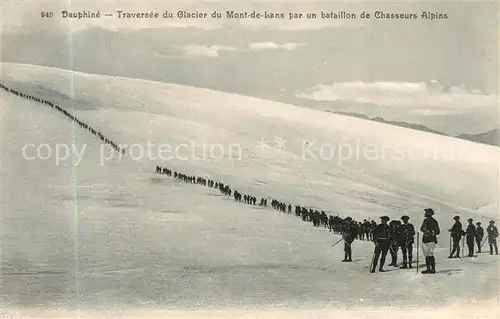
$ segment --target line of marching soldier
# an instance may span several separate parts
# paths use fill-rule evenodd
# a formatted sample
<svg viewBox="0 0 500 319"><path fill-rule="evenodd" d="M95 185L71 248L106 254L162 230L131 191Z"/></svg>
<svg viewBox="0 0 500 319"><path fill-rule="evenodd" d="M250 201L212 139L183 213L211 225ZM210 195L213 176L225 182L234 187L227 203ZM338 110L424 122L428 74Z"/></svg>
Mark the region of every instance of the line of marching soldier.
<svg viewBox="0 0 500 319"><path fill-rule="evenodd" d="M35 102L47 105L61 113L72 121L76 123L81 127L87 130L92 134L97 137L105 144L109 145L115 150L125 155L125 149L122 148L122 146L114 142L110 139L106 137L100 132L96 130L89 125L85 123L70 112L59 106L50 101L43 99L12 89L8 87L2 83L0 83L0 87L6 91L22 98Z"/></svg>
<svg viewBox="0 0 500 319"><path fill-rule="evenodd" d="M363 222L358 222L349 217L347 218L342 218L338 216L330 215L323 211L298 205L295 205L295 215L303 221L312 223L314 227L321 227L328 228L331 233L344 235L347 231L350 235L350 238L361 240L372 240L372 235L377 223L373 221L369 221L365 219ZM176 180L182 181L186 183L190 183L197 184L220 190L222 194L229 196L233 195L235 201L239 202L243 202L250 205L258 205L264 208L268 207L268 202L267 198L262 197L259 202L257 197L249 194L242 194L237 190L222 182L198 176L191 175L180 172L164 167L156 166L155 173L163 175L171 176ZM292 214L292 204L279 201L271 198L270 205L273 209L283 213ZM347 222L349 222L349 230L344 229Z"/></svg>
<svg viewBox="0 0 500 319"><path fill-rule="evenodd" d="M393 220L389 223L390 218L386 216L380 217L381 223L377 225L374 221L357 222L350 217L342 218L338 216L327 215L324 211L303 207L295 205L295 215L304 221L312 222L315 227L323 226L335 234L340 234L344 243L344 258L341 262L352 262L352 244L355 239L373 241L375 245L370 271L374 273L379 265L379 272L384 272L384 266L388 252L391 257L391 263L387 266L399 267L397 261L398 253L401 248L403 262L400 269L413 268L413 247L417 233L413 225L409 222L410 216L404 215L398 220ZM425 216L420 229L422 233L422 250L425 257L426 269L421 273L426 274L436 274L434 251L440 231L438 222L433 218L434 212L430 207L424 210ZM213 188L217 188L225 195L229 196L234 195L234 200L241 203L242 197L246 204L257 205L257 197L249 195L244 195L221 182L200 177L192 176L157 166L156 173L170 176L188 183L194 183ZM459 243L462 236L466 236L469 249L469 256L473 256L473 247L475 241L481 248L484 231L478 221L476 229L471 218L465 232L459 221L460 217L454 216L455 223L450 230L454 250L450 252L450 259L456 253L455 257L459 257ZM498 250L496 240L498 236L498 230L494 225L494 221L490 221L490 225L487 229L488 239L490 246L490 254L493 254L493 247L498 256ZM292 214L292 205L273 199L271 203L272 208L281 212ZM267 207L267 198L261 198L259 206Z"/></svg>

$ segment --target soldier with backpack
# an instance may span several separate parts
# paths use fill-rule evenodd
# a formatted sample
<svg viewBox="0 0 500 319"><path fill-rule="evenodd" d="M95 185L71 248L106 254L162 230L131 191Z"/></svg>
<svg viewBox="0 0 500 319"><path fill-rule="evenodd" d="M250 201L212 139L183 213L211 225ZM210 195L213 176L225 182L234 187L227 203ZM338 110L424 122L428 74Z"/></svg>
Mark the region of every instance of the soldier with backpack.
<svg viewBox="0 0 500 319"><path fill-rule="evenodd" d="M386 223L389 221L389 217L385 216L381 216L381 223L377 225L373 231L373 241L375 242L375 246L374 255L372 260L372 264L370 272L374 273L378 263L380 256L380 261L379 272L386 272L383 268L389 247L390 243L389 230L390 232L389 225Z"/></svg>
<svg viewBox="0 0 500 319"><path fill-rule="evenodd" d="M460 241L463 235L463 231L459 216L455 216L454 218L455 222L451 229L449 229L450 234L452 241L453 247L448 258L459 258L460 254ZM456 255L454 257L454 255L456 251Z"/></svg>
<svg viewBox="0 0 500 319"><path fill-rule="evenodd" d="M398 267L397 262L397 258L398 250L402 240L401 227L400 229L401 224L400 221L396 220L392 220L389 224L390 230L390 243L389 250L391 257L391 263L388 265L391 266Z"/></svg>
<svg viewBox="0 0 500 319"><path fill-rule="evenodd" d="M474 243L476 236L476 229L473 223L473 219L469 217L468 221L469 223L466 229L466 241L468 248L468 257L473 257L474 251Z"/></svg>
<svg viewBox="0 0 500 319"><path fill-rule="evenodd" d="M495 254L498 255L497 236L498 238L499 234L497 227L493 224L496 223L492 220L490 220L488 228L487 226L488 241L490 248L490 255L493 255L493 247L495 250Z"/></svg>
<svg viewBox="0 0 500 319"><path fill-rule="evenodd" d="M477 222L476 225L476 236L475 236L477 247L478 245L478 253L481 253L482 239L483 241L484 235L484 230L481 226L481 222Z"/></svg>
<svg viewBox="0 0 500 319"><path fill-rule="evenodd" d="M357 232L357 230L355 226L355 222L353 222L351 217L347 217L344 219L344 223L342 231L343 235L344 243L344 248L345 256L344 260L341 261L343 262L352 262L352 244L356 236Z"/></svg>
<svg viewBox="0 0 500 319"><path fill-rule="evenodd" d="M410 218L405 215L400 218L403 222L401 226L401 234L403 240L401 244L401 248L403 257L403 265L400 267L404 269L408 268L412 268L413 247L415 232L414 226L408 222Z"/></svg>
<svg viewBox="0 0 500 319"><path fill-rule="evenodd" d="M422 271L422 274L435 274L435 261L434 250L437 243L437 237L440 233L439 223L433 218L434 212L432 208L428 208L424 210L425 214L425 218L422 224L420 229L423 233L422 238L422 247L423 253L425 257L426 266L426 270Z"/></svg>

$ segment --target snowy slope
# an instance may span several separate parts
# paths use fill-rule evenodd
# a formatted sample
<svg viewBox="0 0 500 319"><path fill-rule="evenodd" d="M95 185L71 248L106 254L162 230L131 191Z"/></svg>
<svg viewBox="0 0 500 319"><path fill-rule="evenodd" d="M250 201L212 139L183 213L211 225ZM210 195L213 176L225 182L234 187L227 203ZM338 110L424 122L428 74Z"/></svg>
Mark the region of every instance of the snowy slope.
<svg viewBox="0 0 500 319"><path fill-rule="evenodd" d="M410 271L397 271L374 275L367 272L373 246L365 242L354 242L355 263L347 265L338 262L344 257L340 245L332 249L331 245L337 238L287 215L234 203L210 189L194 185L179 184L166 177L159 178L151 173L155 165L163 165L196 174L212 176L258 196L265 195L361 218L410 214L415 225L420 225L423 207L438 207L436 216L445 231L456 210L467 216L497 216L498 152L495 148L430 134L223 93L166 84L82 74L34 66L2 64L2 82L19 90L43 97L74 110L77 116L120 143L146 145L147 140L175 145L193 140L242 145L245 152L241 160L176 160L164 162L144 157L134 160L129 156L100 163L100 146L95 138L49 108L0 92L2 111L0 130L2 142L1 198L2 218L2 298L6 307L106 309L125 305L152 309L204 307L245 307L253 305L341 308L346 307L443 305L458 302L471 307L471 301L490 300L498 293L498 258L483 255L473 260L446 260L448 240L444 231L437 250L439 279L423 277ZM464 157L453 161L351 160L341 165L329 160L301 161L299 139L329 143L339 141L344 137L367 144L427 142L432 147L465 148ZM34 161L23 159L21 149L26 143L38 144L75 143L78 150L86 146L82 162L74 168L68 160L56 165L54 158ZM255 141L261 137L272 140L277 135L288 140L286 151L255 149Z"/></svg>
<svg viewBox="0 0 500 319"><path fill-rule="evenodd" d="M341 210L347 214L357 214L356 209L350 204L355 197L361 210L386 211L388 207L399 217L400 209L418 215L423 207L441 205L457 211L473 212L476 208L492 205L488 217L498 216L498 165L500 154L497 148L446 137L293 106L207 90L139 80L80 74L62 70L24 65L3 64L3 79L12 86L21 85L30 91L53 95L65 105L73 107L80 116L96 123L119 136L118 142L125 144L140 144L145 150L147 141L175 146L192 141L209 145L220 143L228 154L232 144L239 144L243 149L241 160L230 160L227 153L222 159L196 161L196 170L241 182L241 187L248 187L257 179L271 184L269 190L278 183L286 200L311 200L313 193L322 199L310 203L334 210ZM255 141L264 137L272 147L275 136L287 140L285 151L259 150ZM351 153L352 157L345 159L336 154L333 158L329 154L330 144L336 152ZM190 161L176 160L174 165L192 167ZM302 145L306 141L313 144L308 153ZM308 180L307 185L298 181ZM354 188L356 192L345 192Z"/></svg>

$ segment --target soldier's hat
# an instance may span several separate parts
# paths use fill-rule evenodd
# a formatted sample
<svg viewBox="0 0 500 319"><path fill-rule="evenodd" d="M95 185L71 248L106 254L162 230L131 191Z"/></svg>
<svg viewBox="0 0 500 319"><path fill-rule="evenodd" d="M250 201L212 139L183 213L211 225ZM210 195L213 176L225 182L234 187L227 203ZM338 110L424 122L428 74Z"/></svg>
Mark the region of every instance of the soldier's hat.
<svg viewBox="0 0 500 319"><path fill-rule="evenodd" d="M493 224L496 222L493 220L492 220L488 223Z"/></svg>
<svg viewBox="0 0 500 319"><path fill-rule="evenodd" d="M474 220L471 218L469 218L468 221L471 222Z"/></svg>
<svg viewBox="0 0 500 319"><path fill-rule="evenodd" d="M425 214L426 216L430 216L434 215L434 212L432 208L426 208L428 209L424 209Z"/></svg>
<svg viewBox="0 0 500 319"><path fill-rule="evenodd" d="M453 219L458 220L461 218L458 216L454 216Z"/></svg>
<svg viewBox="0 0 500 319"><path fill-rule="evenodd" d="M409 216L405 215L400 218L403 220L408 220L411 218Z"/></svg>
<svg viewBox="0 0 500 319"><path fill-rule="evenodd" d="M351 217L347 217L343 220L350 221L353 219Z"/></svg>
<svg viewBox="0 0 500 319"><path fill-rule="evenodd" d="M476 222L476 225L481 225L481 222Z"/></svg>
<svg viewBox="0 0 500 319"><path fill-rule="evenodd" d="M383 220L389 221L391 219L387 216L381 216L380 219Z"/></svg>

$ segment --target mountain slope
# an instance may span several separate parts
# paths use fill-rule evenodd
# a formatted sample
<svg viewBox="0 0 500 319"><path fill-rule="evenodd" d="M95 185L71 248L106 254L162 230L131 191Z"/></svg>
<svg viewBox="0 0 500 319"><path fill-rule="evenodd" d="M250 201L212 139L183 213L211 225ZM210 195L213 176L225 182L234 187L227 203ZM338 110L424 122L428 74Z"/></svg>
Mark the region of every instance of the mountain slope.
<svg viewBox="0 0 500 319"><path fill-rule="evenodd" d="M422 131L447 136L451 136L446 134L429 128L424 125L409 123L402 121L392 121L386 120L380 117L375 117L371 118L363 114L354 113L350 112L345 112L335 111L334 113L366 119L380 122L403 127L409 128ZM500 146L500 141L499 137L500 133L500 130L496 129L482 133L474 134L461 134L453 137L461 139L480 143L488 145Z"/></svg>
<svg viewBox="0 0 500 319"><path fill-rule="evenodd" d="M462 134L456 137L466 140L468 140L485 144L500 146L500 131L499 129L495 129L483 133L473 134Z"/></svg>
<svg viewBox="0 0 500 319"><path fill-rule="evenodd" d="M373 213L385 212L389 206L397 211L420 212L423 207L440 204L452 210L472 212L479 207L497 203L499 151L493 147L349 117L315 111L269 101L195 88L123 78L88 75L55 69L23 65L3 64L4 81L13 86L19 85L38 94L51 94L56 91L71 97L71 101L61 105L73 107L76 113L108 130L110 134L125 134L118 142L131 145L137 143L145 149L147 143L166 144L174 148L180 145L194 143L207 145L208 151L196 146L196 157L205 154L206 160L195 161L196 165L180 158L171 160L172 165L189 168L248 186L259 180L268 183L266 191L279 184L285 200L309 200L311 205L327 204L333 210L341 208L349 215L359 210L348 204L352 200L362 198L363 207ZM285 150L281 151L271 148L260 150L256 142L263 137L271 147L278 136L286 140ZM220 144L226 154L210 160L210 149L215 144ZM356 192L345 192L346 188L357 188ZM389 201L386 194L388 188L391 193ZM153 157L158 158L158 146ZM489 216L497 216L497 209ZM234 160L228 159L232 156L241 158ZM135 123L149 123L139 126Z"/></svg>
<svg viewBox="0 0 500 319"><path fill-rule="evenodd" d="M448 246L446 228L456 211L445 203L460 200L464 216L494 216L496 208L492 189L494 180L496 148L460 141L468 151L460 162L425 162L422 178L450 189L436 194L432 190L397 182L410 180L413 174L393 178L394 169L415 169L421 163L409 161L376 161L377 172L368 160L349 161L340 166L331 161L302 161L293 139L313 138L327 142L325 133L340 133L372 141L396 139L395 133L404 134L407 140L427 138L428 143L452 143L458 140L388 126L321 114L271 102L199 89L119 78L104 77L29 66L4 64L2 81L21 90L60 103L92 126L133 151L132 144L145 145L147 140L173 145L204 140L221 144L239 143L244 150L242 159L181 159L162 161L130 153L124 158L103 159L103 149L94 138L45 105L36 104L0 91L0 129L2 156L1 165L2 285L3 315L16 308L77 309L84 313L116 307L142 308L152 312L166 308L215 308L277 306L296 308L395 307L456 304L470 307L479 300L489 301L498 291L498 274L495 256L483 256L470 260L447 260ZM355 241L354 248L355 263L347 265L339 262L343 255L340 245L332 249L331 244L339 238L322 229L316 229L291 216L238 204L206 188L178 183L152 174L155 165L173 167L192 174L214 176L243 191L318 207L360 219L385 214L396 217L409 212L416 227L421 223L422 207L434 206L443 230L437 249L439 277L422 277L410 271L397 271L373 276L366 272L373 247L372 243ZM23 156L22 149L27 143L36 146L74 145L77 150L86 149L78 166L71 166L72 157L56 165L54 158L30 160ZM255 150L255 138L275 135L289 139L287 151ZM467 200L486 200L479 212ZM464 190L455 187L468 181L478 184ZM334 313L329 308L322 316Z"/></svg>

